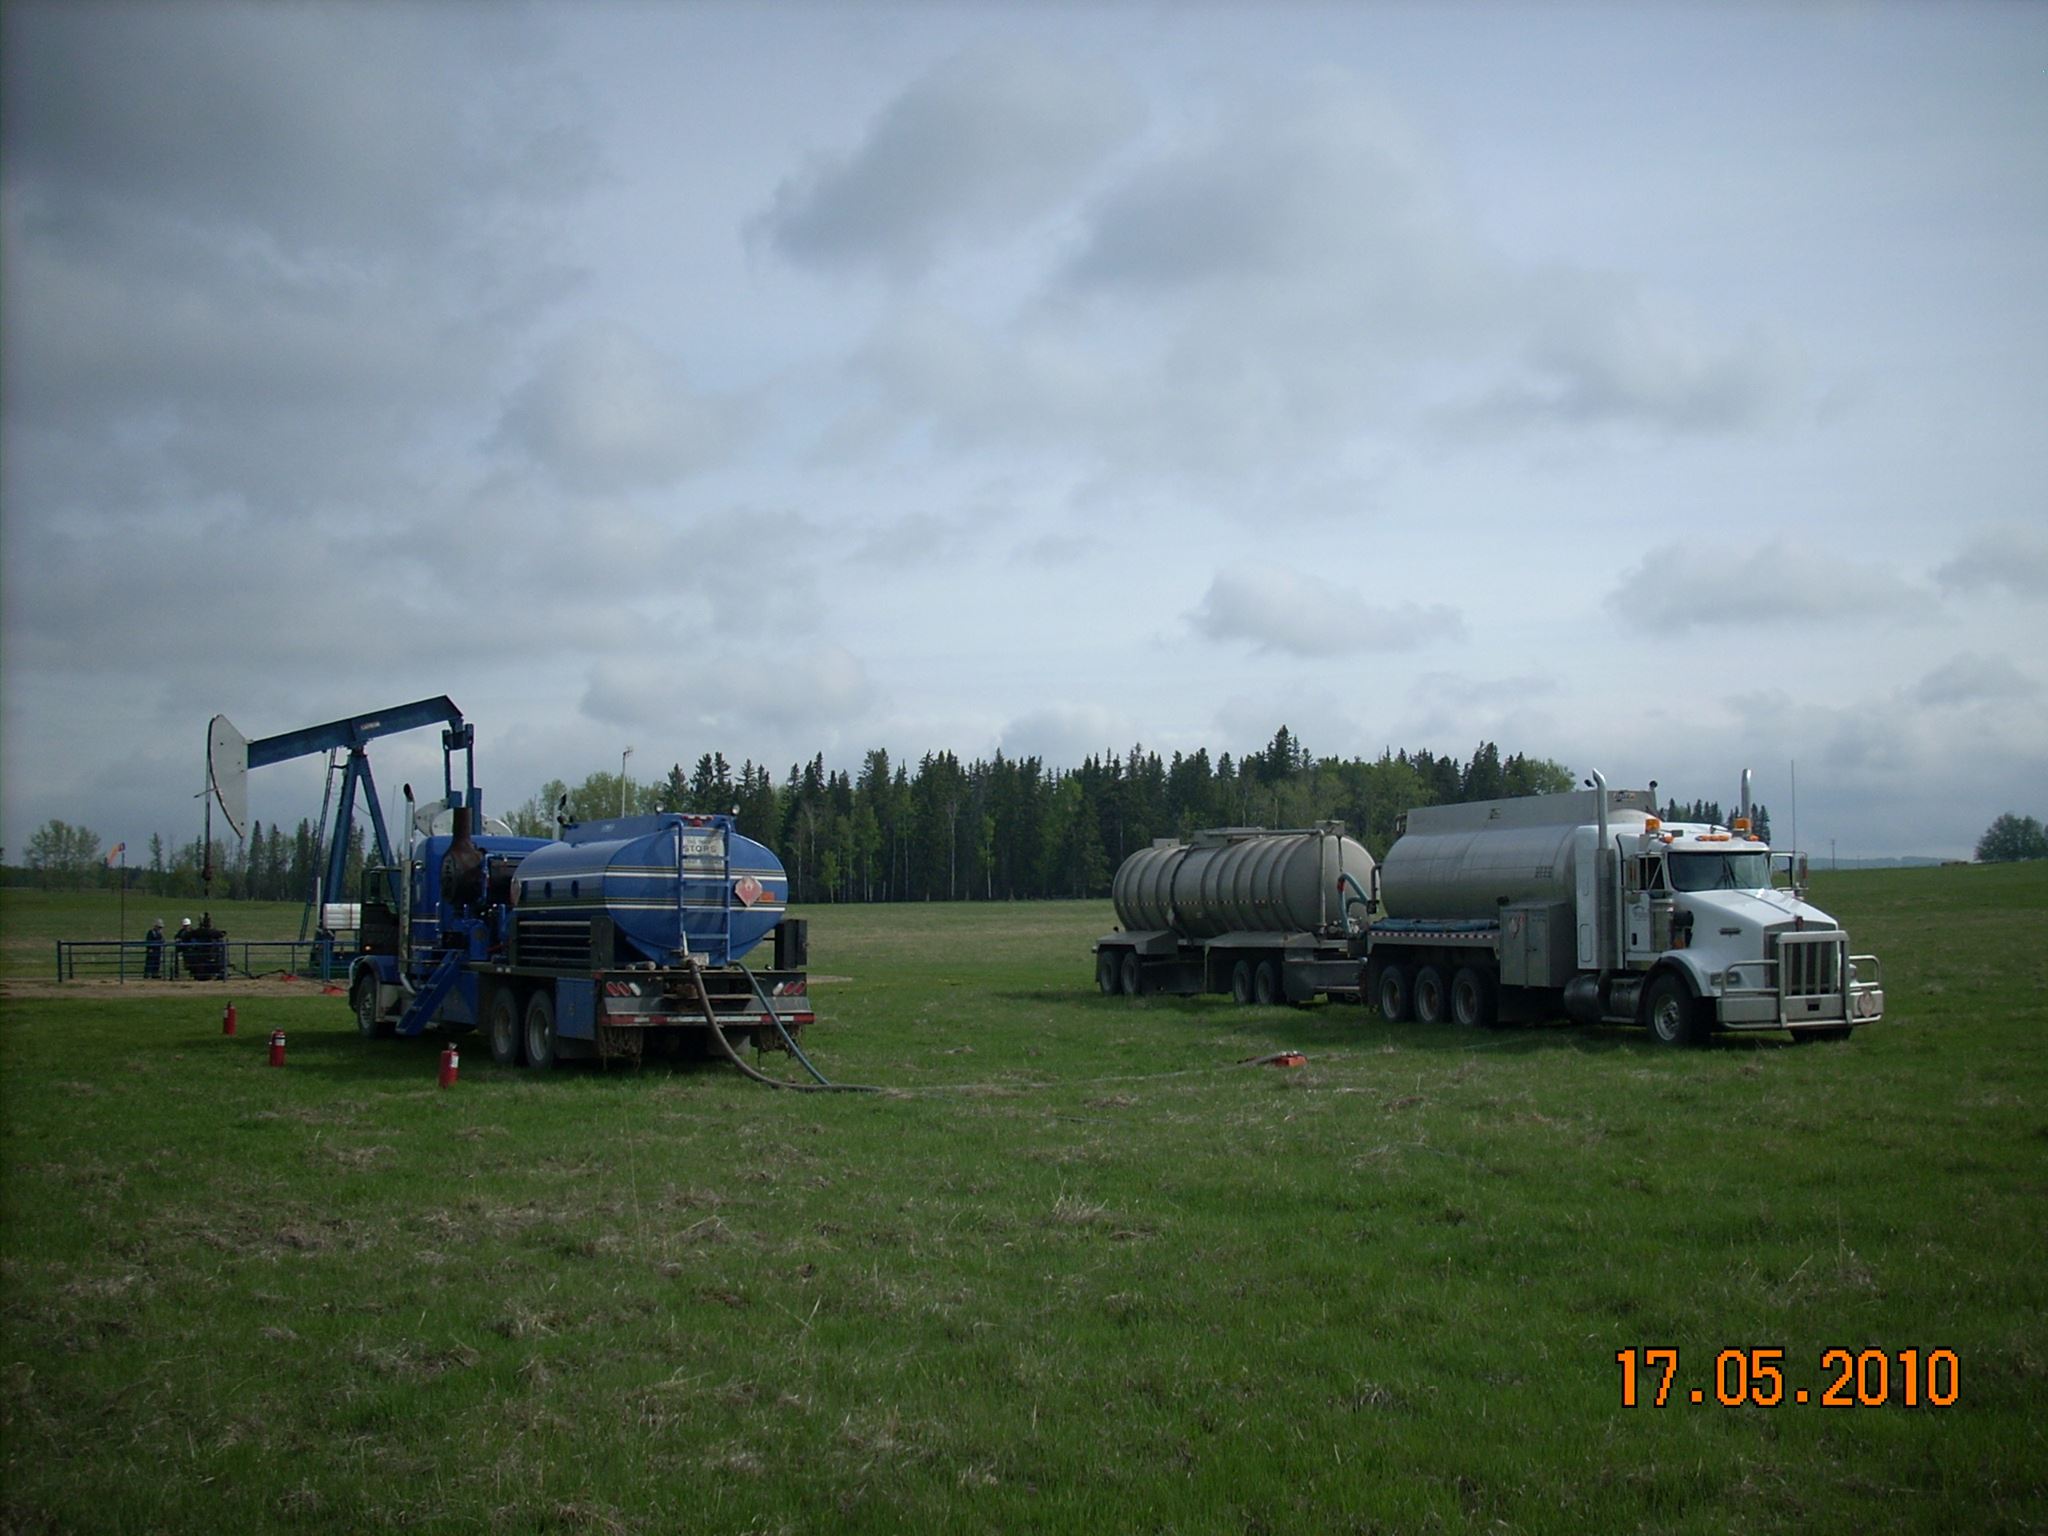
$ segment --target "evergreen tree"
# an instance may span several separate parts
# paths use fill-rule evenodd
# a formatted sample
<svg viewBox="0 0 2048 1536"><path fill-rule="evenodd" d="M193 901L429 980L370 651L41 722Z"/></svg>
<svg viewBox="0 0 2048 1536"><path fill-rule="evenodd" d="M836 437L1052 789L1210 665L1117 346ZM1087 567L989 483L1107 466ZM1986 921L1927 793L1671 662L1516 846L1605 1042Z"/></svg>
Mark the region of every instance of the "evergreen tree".
<svg viewBox="0 0 2048 1536"><path fill-rule="evenodd" d="M2008 812L1996 817L1976 844L1975 857L1980 862L2007 862L2048 858L2048 833L2036 818Z"/></svg>

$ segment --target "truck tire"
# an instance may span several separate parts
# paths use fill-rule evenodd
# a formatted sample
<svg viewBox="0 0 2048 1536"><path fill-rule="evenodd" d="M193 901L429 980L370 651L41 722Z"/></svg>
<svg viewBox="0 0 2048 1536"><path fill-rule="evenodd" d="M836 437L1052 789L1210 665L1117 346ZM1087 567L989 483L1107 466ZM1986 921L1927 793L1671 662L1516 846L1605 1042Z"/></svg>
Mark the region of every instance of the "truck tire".
<svg viewBox="0 0 2048 1536"><path fill-rule="evenodd" d="M382 1038L391 1036L395 1027L393 1022L380 1019L380 987L375 975L365 974L358 977L355 983L351 1000L359 1033L366 1038Z"/></svg>
<svg viewBox="0 0 2048 1536"><path fill-rule="evenodd" d="M1233 966L1231 974L1231 994L1235 1003L1241 1006L1248 1006L1254 1001L1254 983L1252 962L1240 958Z"/></svg>
<svg viewBox="0 0 2048 1536"><path fill-rule="evenodd" d="M1106 996L1115 996L1119 990L1119 972L1117 951L1105 949L1098 952L1096 971L1096 981L1099 991Z"/></svg>
<svg viewBox="0 0 2048 1536"><path fill-rule="evenodd" d="M1253 979L1254 999L1259 1006L1273 1006L1284 1002L1284 992L1277 961L1270 959L1264 959L1257 963Z"/></svg>
<svg viewBox="0 0 2048 1536"><path fill-rule="evenodd" d="M528 1000L524 1014L524 1036L526 1063L533 1070L546 1070L552 1067L556 1058L556 1039L554 1009L551 994L545 985L536 989Z"/></svg>
<svg viewBox="0 0 2048 1536"><path fill-rule="evenodd" d="M1471 1028L1489 1027L1496 1022L1497 1012L1496 996L1492 978L1486 970L1476 966L1462 966L1453 975L1450 988L1450 1009L1452 1018L1460 1027Z"/></svg>
<svg viewBox="0 0 2048 1536"><path fill-rule="evenodd" d="M1120 969L1122 989L1129 997L1137 997L1143 994L1144 978L1141 958L1134 949L1123 953Z"/></svg>
<svg viewBox="0 0 2048 1536"><path fill-rule="evenodd" d="M1416 971L1413 987L1413 1007L1416 1021L1426 1024L1436 1024L1444 1021L1448 1013L1448 991L1441 969L1434 965L1424 965Z"/></svg>
<svg viewBox="0 0 2048 1536"><path fill-rule="evenodd" d="M1677 976L1667 973L1654 978L1645 992L1643 1004L1643 1021L1661 1043L1676 1046L1690 1046L1703 1044L1707 1033L1702 1011L1684 983Z"/></svg>
<svg viewBox="0 0 2048 1536"><path fill-rule="evenodd" d="M494 1062L502 1066L517 1066L521 1064L523 1043L521 1022L516 989L507 982L491 986L483 1011L491 1055Z"/></svg>
<svg viewBox="0 0 2048 1536"><path fill-rule="evenodd" d="M1408 970L1403 966L1389 963L1380 970L1375 993L1375 999L1380 1013L1386 1022L1404 1022L1410 1017L1412 998Z"/></svg>

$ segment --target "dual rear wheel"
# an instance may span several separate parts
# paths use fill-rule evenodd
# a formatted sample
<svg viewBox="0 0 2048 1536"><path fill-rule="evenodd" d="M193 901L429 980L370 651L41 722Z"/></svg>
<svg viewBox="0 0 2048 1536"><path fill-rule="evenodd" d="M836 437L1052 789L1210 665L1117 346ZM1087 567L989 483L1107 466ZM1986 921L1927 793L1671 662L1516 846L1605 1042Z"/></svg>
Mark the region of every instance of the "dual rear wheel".
<svg viewBox="0 0 2048 1536"><path fill-rule="evenodd" d="M552 994L544 987L533 989L523 1000L517 988L502 984L493 986L483 1005L483 1021L493 1061L500 1066L526 1065L541 1071L552 1067L558 1057Z"/></svg>
<svg viewBox="0 0 2048 1536"><path fill-rule="evenodd" d="M1429 1024L1451 1021L1468 1028L1490 1026L1497 1018L1496 989L1490 972L1479 966L1459 966L1446 981L1445 968L1431 962L1413 967L1398 963L1385 965L1379 972L1374 997L1382 1017L1390 1022L1414 1021Z"/></svg>
<svg viewBox="0 0 2048 1536"><path fill-rule="evenodd" d="M1285 1001L1285 990L1277 961L1269 958L1255 960L1246 956L1234 962L1231 975L1231 995L1238 1005L1274 1006Z"/></svg>

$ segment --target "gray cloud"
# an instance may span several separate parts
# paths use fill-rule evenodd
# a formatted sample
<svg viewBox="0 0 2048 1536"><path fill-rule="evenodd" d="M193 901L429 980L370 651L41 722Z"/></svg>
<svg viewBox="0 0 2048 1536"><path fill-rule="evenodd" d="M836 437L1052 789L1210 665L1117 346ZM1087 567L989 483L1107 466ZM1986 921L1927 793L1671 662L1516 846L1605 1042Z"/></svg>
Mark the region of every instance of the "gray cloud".
<svg viewBox="0 0 2048 1536"><path fill-rule="evenodd" d="M1936 569L1936 580L1945 590L1967 594L2003 591L2028 600L2048 597L2048 538L2033 530L2006 526L1988 530L1969 542L1956 556Z"/></svg>
<svg viewBox="0 0 2048 1536"><path fill-rule="evenodd" d="M577 190L595 173L595 155L576 90L545 65L544 42L517 10L481 15L458 8L196 4L126 7L26 4L10 6L4 106L10 177L48 194L31 209L41 232L67 246L96 245L136 216L234 230L294 261L341 249L381 264L401 245L446 243L482 208ZM475 44L486 28L493 46L481 57Z"/></svg>
<svg viewBox="0 0 2048 1536"><path fill-rule="evenodd" d="M450 478L437 431L489 407L514 334L562 297L574 280L547 251L554 222L591 181L596 157L583 100L556 77L527 18L437 7L279 7L207 4L172 6L14 6L9 13L4 98L7 155L0 179L8 500L41 515L98 515L222 498L268 514L354 516L366 505L419 504L422 481Z"/></svg>
<svg viewBox="0 0 2048 1536"><path fill-rule="evenodd" d="M1460 201L1457 180L1403 120L1354 80L1325 80L1282 101L1248 98L1224 103L1207 138L1152 142L1116 159L1099 194L1072 205L1073 251L1007 312L921 300L892 308L853 360L874 394L838 422L834 451L880 451L927 433L948 448L1058 455L1113 475L1198 486L1245 506L1251 475L1301 491L1314 481L1369 485L1385 468L1385 443L1420 421L1486 437L1601 428L1702 434L1746 429L1775 418L1799 400L1803 372L1794 351L1753 325L1732 336L1713 320L1621 273L1515 263L1490 244ZM986 259L987 293L1013 292L1042 254L1012 245Z"/></svg>
<svg viewBox="0 0 2048 1536"><path fill-rule="evenodd" d="M877 696L864 661L843 647L825 640L791 646L771 629L756 635L723 635L709 644L693 645L687 660L644 657L621 647L592 667L578 707L585 719L619 729L633 729L658 720L665 735L728 742L764 739L830 745L869 716ZM704 678L748 677L747 688L705 687Z"/></svg>
<svg viewBox="0 0 2048 1536"><path fill-rule="evenodd" d="M915 511L874 523L857 533L851 558L865 565L893 568L939 563L968 556L980 546L981 526L965 517L943 515L926 511Z"/></svg>
<svg viewBox="0 0 2048 1536"><path fill-rule="evenodd" d="M1011 758L1037 757L1049 765L1065 768L1077 766L1089 756L1121 752L1134 735L1128 716L1098 705L1058 704L1034 710L1010 720L1000 731L998 748Z"/></svg>
<svg viewBox="0 0 2048 1536"><path fill-rule="evenodd" d="M1676 587L1659 574L1696 568L1701 554L1695 546L1674 542L1652 549L1609 592L1604 602L1611 613L1628 626L1682 633L1690 630L1775 625L1806 625L1881 615L1887 623L1924 621L1933 609L1932 593L1886 566L1824 549L1777 540L1745 552L1739 566L1731 565L1712 580Z"/></svg>
<svg viewBox="0 0 2048 1536"><path fill-rule="evenodd" d="M1165 151L1135 168L1087 209L1083 242L1062 278L1076 292L1104 291L1148 301L1191 288L1225 288L1234 304L1258 305L1291 297L1278 284L1305 281L1326 299L1343 292L1346 307L1469 297L1486 281L1469 260L1471 240L1440 193L1445 173L1432 165L1401 118L1351 81L1274 101L1236 102L1210 139Z"/></svg>
<svg viewBox="0 0 2048 1536"><path fill-rule="evenodd" d="M1789 348L1755 332L1734 338L1722 337L1687 307L1649 294L1633 281L1601 274L1549 272L1518 283L1528 335L1506 379L1477 398L1446 409L1446 419L1493 430L1556 424L1620 423L1677 431L1718 432L1756 426L1791 406L1804 370Z"/></svg>
<svg viewBox="0 0 2048 1536"><path fill-rule="evenodd" d="M493 443L518 449L572 490L602 494L669 485L720 460L743 421L736 405L691 392L679 371L640 337L618 330L584 330L550 348L532 377L510 394Z"/></svg>
<svg viewBox="0 0 2048 1536"><path fill-rule="evenodd" d="M2040 683L2022 673L2005 657L1965 652L1927 673L1909 692L1908 697L1915 703L1935 708L1952 708L1983 704L2000 704L2037 697L2043 691Z"/></svg>
<svg viewBox="0 0 2048 1536"><path fill-rule="evenodd" d="M1011 233L1065 199L1137 127L1138 107L1130 88L1110 72L1080 59L1022 44L1001 48L985 46L956 55L907 88L876 118L862 142L845 157L824 159L781 184L759 227L788 259L818 266L874 266L903 277L924 269L951 241Z"/></svg>
<svg viewBox="0 0 2048 1536"><path fill-rule="evenodd" d="M1410 650L1463 638L1463 619L1442 605L1386 607L1373 605L1358 594L1296 571L1272 567L1252 567L1218 572L1188 622L1199 635L1220 642L1242 642L1259 651L1314 658L1392 650Z"/></svg>

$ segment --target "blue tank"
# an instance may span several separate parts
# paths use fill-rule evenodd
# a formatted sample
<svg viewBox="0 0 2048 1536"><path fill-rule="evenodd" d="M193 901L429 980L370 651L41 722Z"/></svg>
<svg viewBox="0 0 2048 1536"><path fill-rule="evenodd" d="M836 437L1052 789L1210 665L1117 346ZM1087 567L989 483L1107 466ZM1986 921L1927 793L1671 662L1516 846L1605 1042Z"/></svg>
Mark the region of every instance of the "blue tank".
<svg viewBox="0 0 2048 1536"><path fill-rule="evenodd" d="M513 901L523 946L530 931L554 924L584 925L602 916L613 923L618 963L676 964L686 952L711 965L733 964L758 945L785 916L789 881L778 859L766 847L740 834L731 816L665 813L588 822L525 854L513 876Z"/></svg>

